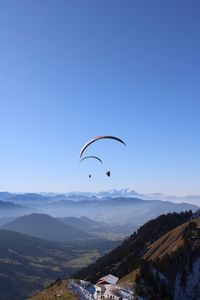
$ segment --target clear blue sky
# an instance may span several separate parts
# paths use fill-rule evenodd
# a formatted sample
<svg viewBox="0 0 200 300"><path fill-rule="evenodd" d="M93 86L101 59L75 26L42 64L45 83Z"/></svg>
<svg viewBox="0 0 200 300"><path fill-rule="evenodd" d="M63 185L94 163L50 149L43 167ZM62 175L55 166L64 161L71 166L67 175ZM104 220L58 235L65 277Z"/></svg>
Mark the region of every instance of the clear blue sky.
<svg viewBox="0 0 200 300"><path fill-rule="evenodd" d="M128 187L140 192L161 192L171 194L200 194L200 30L200 1L170 0L166 1L120 0L83 1L55 0L35 0L5 1L1 0L0 6L0 190L19 191L54 191L61 192L75 190L95 191ZM99 142L89 148L86 154L99 155L104 161L103 168L96 161L79 164L79 150L86 141L95 136L104 134L117 135L125 140L127 148L115 142ZM110 168L113 176L107 179L104 172ZM93 176L92 181L87 177L90 172Z"/></svg>

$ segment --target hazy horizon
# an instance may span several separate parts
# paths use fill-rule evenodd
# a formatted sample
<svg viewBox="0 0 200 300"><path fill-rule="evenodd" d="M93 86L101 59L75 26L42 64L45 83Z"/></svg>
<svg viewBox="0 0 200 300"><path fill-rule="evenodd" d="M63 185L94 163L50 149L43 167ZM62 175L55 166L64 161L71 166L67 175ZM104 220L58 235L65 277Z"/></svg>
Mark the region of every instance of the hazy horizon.
<svg viewBox="0 0 200 300"><path fill-rule="evenodd" d="M171 193L167 194L159 191L145 191L147 192L139 191L135 190L137 189L127 188L112 188L108 190L98 190L94 191L84 190L79 190L59 191L54 191L50 190L44 191L38 191L26 190L28 191L23 190L19 191L13 190L0 190L0 194L2 192L6 192L16 194L26 194L30 193L39 194L63 194L71 194L75 193L79 194L90 193L92 194L107 193L114 191L118 192L125 191L130 192L134 192L139 195L154 195L158 194L168 197L181 197L179 198L186 197L194 197L199 196L200 198L200 194L179 194Z"/></svg>

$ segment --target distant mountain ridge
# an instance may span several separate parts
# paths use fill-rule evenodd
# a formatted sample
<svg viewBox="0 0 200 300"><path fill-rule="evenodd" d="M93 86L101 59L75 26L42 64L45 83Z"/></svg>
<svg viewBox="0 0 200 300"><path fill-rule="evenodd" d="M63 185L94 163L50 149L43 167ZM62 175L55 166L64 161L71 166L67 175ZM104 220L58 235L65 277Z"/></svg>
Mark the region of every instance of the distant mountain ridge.
<svg viewBox="0 0 200 300"><path fill-rule="evenodd" d="M99 199L107 197L131 197L138 198L144 200L154 200L171 201L177 203L188 203L195 204L200 206L200 195L191 195L181 196L167 195L160 193L153 193L147 194L139 193L131 189L126 188L124 189L113 189L106 191L96 192L76 192L78 191L63 193L18 193L0 192L0 200L5 201L10 201L19 203L25 201L29 203L33 202L44 201L42 202L48 201L71 200L78 201L81 199L88 199L92 200Z"/></svg>
<svg viewBox="0 0 200 300"><path fill-rule="evenodd" d="M200 206L200 195L192 195L180 196L166 195L161 193L143 194L137 193L136 191L128 189L124 189L118 190L114 189L109 191L104 192L100 192L96 194L94 194L98 197L120 197L118 196L127 197L135 197L139 198L143 200L154 200L171 201L177 203L190 203L195 204Z"/></svg>
<svg viewBox="0 0 200 300"><path fill-rule="evenodd" d="M79 217L83 216L103 222L115 225L126 226L127 232L131 233L132 232L150 219L154 218L159 215L164 213L173 212L179 212L189 210L196 211L199 207L194 205L185 203L186 204L178 204L171 202L167 201L151 200L142 200L137 198L123 197L118 197L112 198L108 197L94 200L70 201L63 201L52 202L45 206L46 213L51 214L62 217L67 217L74 216Z"/></svg>
<svg viewBox="0 0 200 300"><path fill-rule="evenodd" d="M161 214L171 212L179 212L189 210L195 211L200 208L196 205L185 203L175 203L170 201L152 200L144 200L138 197L128 197L127 195L137 194L134 191L130 192L125 189L120 192L124 195L117 198L118 191L112 190L112 196L105 196L105 193L100 195L105 197L91 196L81 196L79 193L74 195L70 194L68 196L63 194L47 196L39 194L32 193L13 195L15 194L10 195L4 192L0 194L0 198L6 198L0 205L7 205L8 207L0 217L13 217L33 213L47 214L53 217L74 217L79 218L84 216L99 222L105 222L113 226L118 226L118 232L129 234L138 228L147 221ZM16 207L19 209L14 209Z"/></svg>
<svg viewBox="0 0 200 300"><path fill-rule="evenodd" d="M30 208L26 206L22 205L16 204L10 201L4 201L0 200L0 218L4 217L17 216L30 212Z"/></svg>
<svg viewBox="0 0 200 300"><path fill-rule="evenodd" d="M72 217L68 217L58 218L58 220L60 220L66 224L69 225L74 226L77 228L87 231L93 231L98 230L102 228L103 229L107 227L107 224L93 220L87 217L83 216L79 217L81 218Z"/></svg>
<svg viewBox="0 0 200 300"><path fill-rule="evenodd" d="M68 224L64 224L64 223L48 215L44 214L40 214L34 213L35 214L26 215L18 218L1 226L2 229L10 230L15 231L44 239L45 240L50 240L60 242L66 242L74 240L81 239L89 238L88 234L80 229L75 227Z"/></svg>

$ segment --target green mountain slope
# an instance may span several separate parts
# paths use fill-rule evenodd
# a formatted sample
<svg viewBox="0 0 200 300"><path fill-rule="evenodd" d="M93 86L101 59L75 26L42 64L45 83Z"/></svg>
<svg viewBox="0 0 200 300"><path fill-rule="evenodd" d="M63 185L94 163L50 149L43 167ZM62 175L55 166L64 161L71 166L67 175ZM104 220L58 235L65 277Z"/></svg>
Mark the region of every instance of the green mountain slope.
<svg viewBox="0 0 200 300"><path fill-rule="evenodd" d="M120 246L107 255L101 258L94 264L76 273L74 276L81 279L86 279L94 283L101 277L110 273L120 278L119 285L132 287L136 296L146 300L189 300L193 299L200 300L200 289L199 285L200 277L200 218L193 219L191 213L183 213L181 214L170 214L161 216L147 223L143 226Z"/></svg>
<svg viewBox="0 0 200 300"><path fill-rule="evenodd" d="M0 292L0 300L22 300L27 298L27 295L29 295L36 290L42 288L47 283L61 276L65 276L70 273L70 268L66 266L63 262L74 258L74 255L64 247L57 243L43 240L34 237L19 233L5 230L0 230Z"/></svg>
<svg viewBox="0 0 200 300"><path fill-rule="evenodd" d="M200 219L194 219L172 230L150 245L149 246L147 251L144 255L136 278L137 286L136 284L137 294L142 296L146 299L151 299L166 300L170 299L177 300L188 300L192 299L199 300L200 298L199 282L200 278Z"/></svg>
<svg viewBox="0 0 200 300"><path fill-rule="evenodd" d="M94 264L87 267L81 270L73 276L76 278L88 280L94 283L101 277L109 273L110 273L120 278L126 275L138 267L140 260L148 248L148 245L152 243L158 239L163 235L172 229L188 221L192 215L192 211L188 212L178 214L174 213L165 215L162 215L157 218L146 223L146 224L139 228L139 230L127 239L118 247L112 251L108 254L101 258Z"/></svg>

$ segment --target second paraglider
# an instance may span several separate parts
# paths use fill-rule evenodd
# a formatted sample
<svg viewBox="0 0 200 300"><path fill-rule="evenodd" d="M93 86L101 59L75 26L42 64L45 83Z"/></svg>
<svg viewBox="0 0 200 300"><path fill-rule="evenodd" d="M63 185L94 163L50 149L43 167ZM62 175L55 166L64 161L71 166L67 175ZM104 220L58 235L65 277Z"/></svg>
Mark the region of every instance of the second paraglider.
<svg viewBox="0 0 200 300"><path fill-rule="evenodd" d="M100 162L103 163L101 159L95 156L85 156L87 157L83 157L80 161L81 162L87 159L96 159Z"/></svg>
<svg viewBox="0 0 200 300"><path fill-rule="evenodd" d="M83 157L80 161L80 163L85 160L90 159L94 159L98 160L101 164L103 163L101 159L99 157L95 156L85 156L87 157ZM88 175L90 179L92 176L91 174Z"/></svg>

